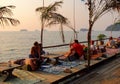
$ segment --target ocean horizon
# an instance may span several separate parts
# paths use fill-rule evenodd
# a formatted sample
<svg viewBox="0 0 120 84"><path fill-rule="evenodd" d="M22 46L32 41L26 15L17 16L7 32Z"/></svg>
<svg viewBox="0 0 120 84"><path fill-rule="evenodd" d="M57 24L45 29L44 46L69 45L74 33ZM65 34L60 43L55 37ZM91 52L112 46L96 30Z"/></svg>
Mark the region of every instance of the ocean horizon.
<svg viewBox="0 0 120 84"><path fill-rule="evenodd" d="M40 31L4 31L6 32L2 31L0 33L0 62L5 62L9 60L13 60L23 58L27 58L29 56L31 47L32 47L34 42L36 41L40 42ZM44 34L43 45L44 47L47 46L59 45L69 43L73 41L74 37L74 33L71 31L64 31L65 37L65 43L63 43L61 38L60 33L59 31L45 31ZM100 34L104 34L108 37L107 38L111 36L111 32L109 31L92 31L92 40L96 40L98 35ZM43 49L47 52L59 52L63 51L68 50L68 46L64 46L66 47L61 47L53 48ZM78 38L79 42L83 41L87 41L87 31L79 31L78 34ZM120 31L113 31L112 34L113 37L119 37L120 35Z"/></svg>

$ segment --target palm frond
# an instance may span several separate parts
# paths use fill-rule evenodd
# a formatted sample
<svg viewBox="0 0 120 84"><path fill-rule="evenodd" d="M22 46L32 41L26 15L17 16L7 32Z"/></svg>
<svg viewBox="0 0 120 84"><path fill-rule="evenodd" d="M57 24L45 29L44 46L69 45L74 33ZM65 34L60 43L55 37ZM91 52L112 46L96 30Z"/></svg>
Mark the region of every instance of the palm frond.
<svg viewBox="0 0 120 84"><path fill-rule="evenodd" d="M113 9L118 11L119 13L120 9L120 1L114 1L112 5L111 6Z"/></svg>
<svg viewBox="0 0 120 84"><path fill-rule="evenodd" d="M11 8L14 9L12 8L17 8L15 7L17 6L11 5L5 7Z"/></svg>
<svg viewBox="0 0 120 84"><path fill-rule="evenodd" d="M38 9L37 7L35 11L38 12L42 13L43 12L48 8L46 7L38 7Z"/></svg>
<svg viewBox="0 0 120 84"><path fill-rule="evenodd" d="M13 15L12 10L10 9L15 8L15 6L11 5L10 6L6 6L0 7L0 12L1 16L5 15L9 15L9 16Z"/></svg>
<svg viewBox="0 0 120 84"><path fill-rule="evenodd" d="M15 26L19 24L20 24L19 20L11 18L5 17L0 17L0 25L4 25L2 26L6 25L10 25L10 24L14 26Z"/></svg>
<svg viewBox="0 0 120 84"><path fill-rule="evenodd" d="M57 1L59 2L55 2L54 4L50 4L48 7L47 11L50 12L48 11L55 12L56 12L59 6L60 7L62 6L60 5L64 2L61 1Z"/></svg>
<svg viewBox="0 0 120 84"><path fill-rule="evenodd" d="M91 0L91 5L90 16L93 23L94 25L95 21L96 21L105 14L109 12L113 9L118 11L119 13L120 9L120 1L114 0ZM88 0L88 1L89 1L90 0ZM89 5L88 4L88 6L89 6Z"/></svg>

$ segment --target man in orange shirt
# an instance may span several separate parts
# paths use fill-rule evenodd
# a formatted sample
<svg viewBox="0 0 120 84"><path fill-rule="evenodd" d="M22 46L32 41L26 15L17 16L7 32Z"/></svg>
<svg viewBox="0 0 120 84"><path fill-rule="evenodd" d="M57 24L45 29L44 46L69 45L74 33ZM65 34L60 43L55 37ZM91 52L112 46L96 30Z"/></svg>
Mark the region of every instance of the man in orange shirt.
<svg viewBox="0 0 120 84"><path fill-rule="evenodd" d="M73 61L79 59L80 59L81 55L82 57L84 53L83 50L83 46L79 44L78 40L74 40L74 43L70 44L70 50L68 52L58 58L61 59L66 60L68 58L69 61Z"/></svg>
<svg viewBox="0 0 120 84"><path fill-rule="evenodd" d="M77 41L79 40L74 40L74 43L72 44L72 48L75 49L76 53L78 54L79 58L84 54L83 50L83 46Z"/></svg>

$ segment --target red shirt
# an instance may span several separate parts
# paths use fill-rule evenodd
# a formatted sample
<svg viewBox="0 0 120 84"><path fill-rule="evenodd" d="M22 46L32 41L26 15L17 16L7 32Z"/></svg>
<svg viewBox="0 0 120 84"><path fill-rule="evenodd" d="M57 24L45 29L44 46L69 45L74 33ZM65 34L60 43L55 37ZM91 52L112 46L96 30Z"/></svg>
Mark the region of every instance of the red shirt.
<svg viewBox="0 0 120 84"><path fill-rule="evenodd" d="M80 57L81 56L83 55L83 49L82 45L81 45L78 43L73 43L72 47L73 47Z"/></svg>

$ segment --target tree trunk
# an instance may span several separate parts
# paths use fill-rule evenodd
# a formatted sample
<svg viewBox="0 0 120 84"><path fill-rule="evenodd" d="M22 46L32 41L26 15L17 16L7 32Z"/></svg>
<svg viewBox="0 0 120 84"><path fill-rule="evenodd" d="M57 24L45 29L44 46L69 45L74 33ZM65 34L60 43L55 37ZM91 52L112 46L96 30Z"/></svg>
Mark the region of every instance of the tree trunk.
<svg viewBox="0 0 120 84"><path fill-rule="evenodd" d="M93 13L91 7L91 0L88 0L88 2L89 6L88 4L89 8L88 6L89 14L89 25L88 38L87 37L88 41L88 50L87 54L88 66L88 70L90 66L91 54L90 48L91 44L90 45L91 39L91 33L93 24L92 17L93 14L91 13Z"/></svg>
<svg viewBox="0 0 120 84"><path fill-rule="evenodd" d="M44 24L43 18L42 17L41 24L41 42L40 40L41 44L41 47L43 47L43 36Z"/></svg>
<svg viewBox="0 0 120 84"><path fill-rule="evenodd" d="M60 24L61 29L61 33L63 44L65 41L65 40L63 28L63 24Z"/></svg>
<svg viewBox="0 0 120 84"><path fill-rule="evenodd" d="M91 39L91 34L92 26L90 25L88 33L88 39L87 37L88 41L88 50L87 54L88 64L88 69L90 66L91 52L90 49L91 43L90 45Z"/></svg>

